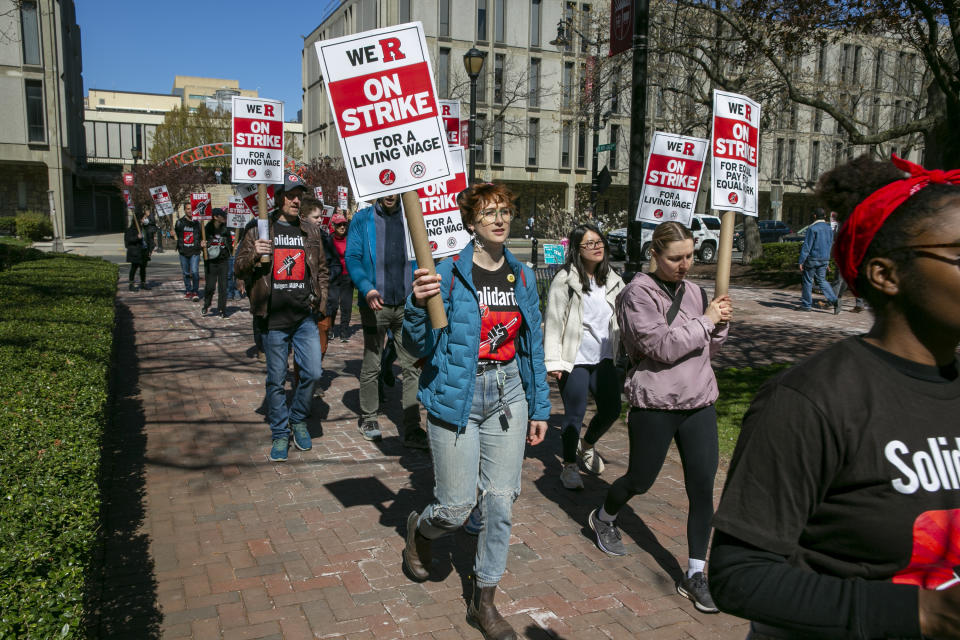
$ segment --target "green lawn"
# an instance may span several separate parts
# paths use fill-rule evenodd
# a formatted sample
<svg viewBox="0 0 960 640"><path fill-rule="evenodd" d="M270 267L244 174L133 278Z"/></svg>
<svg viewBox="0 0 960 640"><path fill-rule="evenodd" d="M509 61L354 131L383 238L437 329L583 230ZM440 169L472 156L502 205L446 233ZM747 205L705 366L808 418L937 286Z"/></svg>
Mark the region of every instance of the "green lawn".
<svg viewBox="0 0 960 640"><path fill-rule="evenodd" d="M29 247L33 241L20 239L16 237L12 236L0 236L0 244L14 245L20 247Z"/></svg>

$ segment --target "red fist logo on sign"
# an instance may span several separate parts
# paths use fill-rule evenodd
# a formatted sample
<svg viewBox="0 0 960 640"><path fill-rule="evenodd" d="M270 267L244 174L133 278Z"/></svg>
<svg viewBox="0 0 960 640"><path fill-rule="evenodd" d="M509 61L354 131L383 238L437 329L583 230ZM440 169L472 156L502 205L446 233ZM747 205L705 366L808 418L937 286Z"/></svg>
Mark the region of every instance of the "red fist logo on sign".
<svg viewBox="0 0 960 640"><path fill-rule="evenodd" d="M662 209L658 209L654 211L654 216L658 219L662 218L664 214L663 210Z"/></svg>
<svg viewBox="0 0 960 640"><path fill-rule="evenodd" d="M390 185L394 183L396 178L394 172L389 169L385 169L380 173L379 178L380 182L384 185Z"/></svg>
<svg viewBox="0 0 960 640"><path fill-rule="evenodd" d="M728 196L728 200L730 204L736 204L738 201L738 197L736 193L734 192L730 192Z"/></svg>
<svg viewBox="0 0 960 640"><path fill-rule="evenodd" d="M252 168L247 171L248 177L252 178L256 176L256 170Z"/></svg>

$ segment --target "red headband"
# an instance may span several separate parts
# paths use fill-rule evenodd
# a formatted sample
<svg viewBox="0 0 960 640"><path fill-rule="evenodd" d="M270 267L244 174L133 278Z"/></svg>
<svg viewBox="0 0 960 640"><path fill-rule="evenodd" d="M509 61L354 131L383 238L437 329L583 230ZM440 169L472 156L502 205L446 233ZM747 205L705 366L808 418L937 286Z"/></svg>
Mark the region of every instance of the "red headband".
<svg viewBox="0 0 960 640"><path fill-rule="evenodd" d="M839 270L852 292L856 295L855 287L861 263L874 237L890 215L905 201L914 194L932 183L960 184L960 170L945 171L941 170L927 170L920 166L893 154L891 160L896 167L909 173L909 177L890 183L874 192L856 207L849 218L837 233L833 254Z"/></svg>

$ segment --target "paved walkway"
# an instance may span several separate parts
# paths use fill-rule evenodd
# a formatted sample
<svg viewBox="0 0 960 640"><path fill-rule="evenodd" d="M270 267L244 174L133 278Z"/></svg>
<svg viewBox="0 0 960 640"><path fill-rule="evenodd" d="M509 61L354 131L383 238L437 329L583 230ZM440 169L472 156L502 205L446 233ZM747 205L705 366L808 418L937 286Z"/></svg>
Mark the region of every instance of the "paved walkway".
<svg viewBox="0 0 960 640"><path fill-rule="evenodd" d="M473 639L481 635L465 622L465 599L475 540L461 531L438 542L432 581L415 585L401 573L400 559L406 515L431 499L432 477L429 453L403 449L397 435L399 385L390 391L382 443L364 442L356 428L361 337L331 343L311 425L315 445L310 452L291 451L288 463L268 462L269 432L263 417L264 366L254 358L247 301L231 304L229 319L201 318L198 304L183 300L178 269L151 264L149 292L128 292L123 268L118 299L116 390L119 399L105 447L105 560L99 626L103 638L394 638ZM499 608L524 638L744 638L745 622L727 615L702 615L674 591L674 579L686 563L685 521L686 501L675 451L649 494L633 499L620 517L629 556L612 559L595 548L586 525L588 512L601 502L610 483L627 469L625 427L618 423L598 445L608 467L601 478L586 477L583 492L564 491L558 483L560 435L554 423L545 443L528 449L523 472L523 492L516 504L508 568L498 595ZM747 365L795 359L841 337L865 330L869 314L796 313L796 293L756 289L733 289L737 319L719 365Z"/></svg>

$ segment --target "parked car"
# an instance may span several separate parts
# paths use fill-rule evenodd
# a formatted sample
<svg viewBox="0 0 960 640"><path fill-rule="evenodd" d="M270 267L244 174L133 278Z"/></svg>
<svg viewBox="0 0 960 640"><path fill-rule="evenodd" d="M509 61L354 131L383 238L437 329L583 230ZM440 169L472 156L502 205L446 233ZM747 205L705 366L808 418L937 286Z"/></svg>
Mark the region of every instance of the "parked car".
<svg viewBox="0 0 960 640"><path fill-rule="evenodd" d="M690 229L693 233L695 242L694 249L699 260L703 262L713 262L716 258L716 254L719 244L719 237L721 222L720 217L705 215L694 215L691 221Z"/></svg>
<svg viewBox="0 0 960 640"><path fill-rule="evenodd" d="M610 231L607 236L610 247L611 258L617 260L625 260L627 248L627 228L621 228ZM642 260L649 260L648 246L654 229L656 228L656 224L649 222L642 222L641 244L642 250Z"/></svg>
<svg viewBox="0 0 960 640"><path fill-rule="evenodd" d="M791 229L784 222L775 220L758 220L757 223L761 243L765 243L780 242L783 237L791 233ZM743 251L745 244L743 225L742 223L735 227L733 242L734 250Z"/></svg>
<svg viewBox="0 0 960 640"><path fill-rule="evenodd" d="M802 228L798 231L794 233L786 234L780 238L780 242L803 242L806 233L810 226L812 226L812 222L811 224L806 226Z"/></svg>

